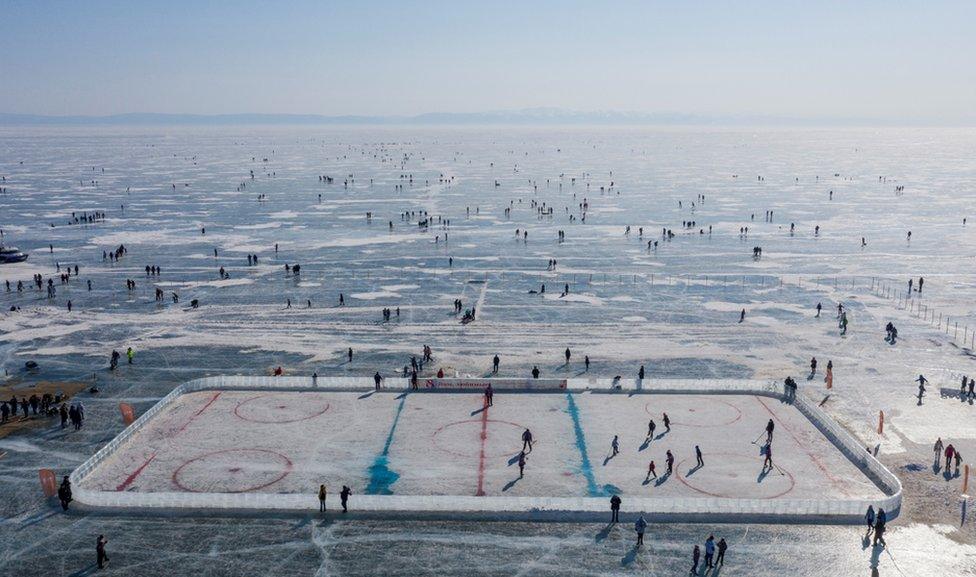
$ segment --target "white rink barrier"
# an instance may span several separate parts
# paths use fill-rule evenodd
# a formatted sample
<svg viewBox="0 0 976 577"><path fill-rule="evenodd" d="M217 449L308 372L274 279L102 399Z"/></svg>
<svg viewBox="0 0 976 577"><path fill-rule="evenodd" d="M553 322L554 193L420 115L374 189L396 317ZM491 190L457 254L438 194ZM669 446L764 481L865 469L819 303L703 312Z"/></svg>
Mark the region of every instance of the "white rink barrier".
<svg viewBox="0 0 976 577"><path fill-rule="evenodd" d="M96 508L171 511L194 510L209 512L232 511L316 511L319 503L313 487L306 493L219 493L102 491L83 488L83 480L156 415L179 396L193 391L212 390L374 391L373 378L333 377L328 378L290 377L215 376L192 380L177 387L70 474L75 502ZM878 461L865 447L815 405L797 395L792 404L886 495L878 499L768 499L623 497L623 512L641 512L645 514L693 518L701 516L753 517L773 521L851 522L862 518L868 506L885 509L891 520L899 514L903 488L897 477ZM608 513L608 497L542 497L378 495L355 495L350 503L355 511L366 513L416 515L456 514L460 517L586 520ZM493 388L537 392L649 393L664 394L748 394L784 399L783 385L772 381L707 379L699 380L628 379L435 379L428 390L422 381L418 393L436 390L478 390L491 381ZM409 390L409 378L388 378L381 383L384 390Z"/></svg>

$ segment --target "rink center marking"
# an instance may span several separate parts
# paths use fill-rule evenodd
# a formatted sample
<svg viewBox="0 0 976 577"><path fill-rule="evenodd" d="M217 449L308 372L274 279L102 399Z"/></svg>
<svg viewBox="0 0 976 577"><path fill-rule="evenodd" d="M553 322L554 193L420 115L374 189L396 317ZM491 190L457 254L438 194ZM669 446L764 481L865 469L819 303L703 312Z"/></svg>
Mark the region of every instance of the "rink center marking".
<svg viewBox="0 0 976 577"><path fill-rule="evenodd" d="M572 419L575 437L575 443L580 454L580 471L585 477L587 484L587 491L589 496L594 497L605 496L603 491L598 488L589 457L584 434L579 415L579 410L573 397L573 393L567 392L568 407L567 411Z"/></svg>
<svg viewBox="0 0 976 577"><path fill-rule="evenodd" d="M406 399L409 393L405 392L400 397L400 401L398 405L382 451L375 459L369 470L369 482L364 492L369 495L386 494L393 494L391 487L399 478L399 474L388 468L388 456L401 415L405 405Z"/></svg>
<svg viewBox="0 0 976 577"><path fill-rule="evenodd" d="M207 403L186 421L183 426L174 433L174 435L183 432L196 418L210 407L217 399L221 395L221 391L217 391Z"/></svg>

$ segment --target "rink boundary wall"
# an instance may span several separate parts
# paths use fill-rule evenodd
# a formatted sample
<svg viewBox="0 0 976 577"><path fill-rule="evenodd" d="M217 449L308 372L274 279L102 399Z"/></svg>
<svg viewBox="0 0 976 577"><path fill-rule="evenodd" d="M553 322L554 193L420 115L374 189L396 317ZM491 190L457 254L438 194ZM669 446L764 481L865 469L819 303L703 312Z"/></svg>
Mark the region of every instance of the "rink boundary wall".
<svg viewBox="0 0 976 577"><path fill-rule="evenodd" d="M85 489L81 483L95 469L180 395L206 390L254 390L364 392L375 390L373 378L319 377L314 384L311 377L216 376L192 380L178 386L70 474L75 502L98 509L155 511L168 513L191 510L206 512L234 511L305 512L317 509L317 498L312 489L307 493L215 493L102 491ZM903 488L898 478L849 433L814 404L798 395L791 403L887 496L876 499L773 499L625 497L625 509L663 518L694 520L716 517L796 521L798 517L814 523L849 522L862 518L868 506L886 509L891 520L899 514ZM393 514L417 517L457 514L463 518L573 521L604 517L608 508L607 497L506 497L391 495L356 495L351 503L355 510L365 514ZM759 395L785 401L783 385L772 381L744 380L578 379L469 379L481 383L490 381L494 389L535 393L670 394L728 394ZM475 387L444 378L417 392L470 391ZM409 391L409 379L393 378L383 380L383 390Z"/></svg>

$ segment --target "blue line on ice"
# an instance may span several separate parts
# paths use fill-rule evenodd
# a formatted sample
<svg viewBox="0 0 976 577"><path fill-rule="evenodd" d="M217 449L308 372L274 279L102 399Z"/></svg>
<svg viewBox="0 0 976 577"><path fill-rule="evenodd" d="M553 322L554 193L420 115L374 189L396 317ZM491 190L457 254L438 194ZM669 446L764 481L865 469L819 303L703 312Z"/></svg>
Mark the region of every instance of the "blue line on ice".
<svg viewBox="0 0 976 577"><path fill-rule="evenodd" d="M581 461L580 470L586 479L588 495L592 497L604 496L606 493L598 488L588 455L584 433L579 418L579 410L574 400L572 393L567 393L568 407L567 411L572 419L574 428L576 445L579 451Z"/></svg>
<svg viewBox="0 0 976 577"><path fill-rule="evenodd" d="M407 395L406 393L401 396L392 425L390 429L382 453L378 455L369 469L370 475L370 480L365 492L366 494L377 495L375 494L386 495L394 494L391 487L399 478L399 474L389 469L388 464L388 454L391 446L401 413L404 407Z"/></svg>

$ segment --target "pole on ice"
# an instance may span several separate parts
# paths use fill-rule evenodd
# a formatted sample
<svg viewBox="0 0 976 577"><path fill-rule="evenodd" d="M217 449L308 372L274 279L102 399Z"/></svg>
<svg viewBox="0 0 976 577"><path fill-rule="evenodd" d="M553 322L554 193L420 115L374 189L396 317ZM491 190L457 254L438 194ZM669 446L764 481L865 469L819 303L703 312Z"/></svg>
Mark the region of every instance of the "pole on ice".
<svg viewBox="0 0 976 577"><path fill-rule="evenodd" d="M963 481L961 493L965 496L967 493L968 487L968 483L970 468L967 463L964 467Z"/></svg>
<svg viewBox="0 0 976 577"><path fill-rule="evenodd" d="M878 428L877 430L879 435L883 435L884 421L884 414L883 410L879 411L879 415Z"/></svg>

